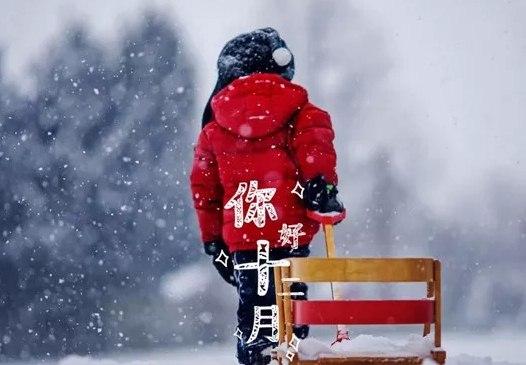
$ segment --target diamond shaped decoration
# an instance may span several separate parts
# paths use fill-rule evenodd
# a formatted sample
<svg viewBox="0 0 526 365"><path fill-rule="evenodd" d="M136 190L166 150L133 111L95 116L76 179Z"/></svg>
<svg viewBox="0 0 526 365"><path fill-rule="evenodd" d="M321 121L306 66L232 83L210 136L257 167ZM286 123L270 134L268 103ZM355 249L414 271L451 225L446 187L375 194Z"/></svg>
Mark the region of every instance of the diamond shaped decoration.
<svg viewBox="0 0 526 365"><path fill-rule="evenodd" d="M295 194L301 198L302 200L303 198L304 190L305 190L303 186L297 181L295 186L292 190L291 193Z"/></svg>
<svg viewBox="0 0 526 365"><path fill-rule="evenodd" d="M221 263L224 267L227 267L228 265L229 256L223 251L225 250L221 250L220 255L219 253L218 257L213 261Z"/></svg>

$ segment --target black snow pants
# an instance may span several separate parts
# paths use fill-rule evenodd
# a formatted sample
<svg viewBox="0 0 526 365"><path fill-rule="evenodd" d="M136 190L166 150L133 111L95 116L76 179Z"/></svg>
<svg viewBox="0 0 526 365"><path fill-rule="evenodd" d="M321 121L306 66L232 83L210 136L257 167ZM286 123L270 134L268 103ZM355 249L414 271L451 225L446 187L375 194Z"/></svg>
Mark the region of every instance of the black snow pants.
<svg viewBox="0 0 526 365"><path fill-rule="evenodd" d="M272 342L264 336L271 336L271 328L261 328L255 340L247 343L254 324L254 310L255 306L270 306L276 304L273 268L269 268L269 284L267 293L263 296L259 296L257 292L258 282L258 270L234 270L239 298L239 304L237 313L238 323L238 329L242 332L241 339L238 338L237 349L237 356L239 363L244 365L265 364L269 360L269 356L265 356L260 352L277 344ZM270 260L278 260L293 257L307 257L310 253L310 249L306 246L294 250L284 249L270 249ZM234 265L257 261L257 251L238 251L233 254ZM302 292L306 295L302 298L307 299L307 285L304 283L293 283L291 287L291 291L296 292ZM308 336L309 326L299 326L294 328L294 332L298 338L302 339ZM303 299L298 297L292 297L295 299Z"/></svg>

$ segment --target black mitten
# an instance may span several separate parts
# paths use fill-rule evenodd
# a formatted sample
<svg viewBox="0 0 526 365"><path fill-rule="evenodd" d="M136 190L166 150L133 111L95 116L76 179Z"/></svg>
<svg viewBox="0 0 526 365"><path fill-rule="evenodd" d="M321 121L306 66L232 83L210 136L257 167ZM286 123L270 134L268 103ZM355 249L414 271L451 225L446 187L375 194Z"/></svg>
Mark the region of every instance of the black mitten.
<svg viewBox="0 0 526 365"><path fill-rule="evenodd" d="M338 201L337 196L338 191L335 185L327 183L321 174L306 182L304 194L304 201L308 209L320 212L320 213L341 212L345 209L342 203Z"/></svg>
<svg viewBox="0 0 526 365"><path fill-rule="evenodd" d="M204 249L206 254L212 256L212 262L214 266L224 280L228 283L234 286L237 286L234 275L234 266L232 261L230 255L228 248L225 243L221 240L215 240L215 241L204 242ZM227 254L227 258L226 260L227 266L224 266L222 262L219 261L219 259L224 262L226 258L220 257L222 250L226 256Z"/></svg>

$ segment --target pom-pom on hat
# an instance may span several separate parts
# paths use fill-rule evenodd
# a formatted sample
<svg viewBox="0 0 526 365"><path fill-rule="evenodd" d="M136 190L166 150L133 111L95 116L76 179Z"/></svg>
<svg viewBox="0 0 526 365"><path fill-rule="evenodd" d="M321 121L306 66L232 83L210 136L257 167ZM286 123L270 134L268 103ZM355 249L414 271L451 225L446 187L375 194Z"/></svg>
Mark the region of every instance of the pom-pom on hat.
<svg viewBox="0 0 526 365"><path fill-rule="evenodd" d="M256 72L267 73L276 73L289 80L293 79L294 71L294 58L283 39L279 35L275 29L268 27L239 35L231 40L225 45L220 54L217 62L218 74L218 80L203 113L202 124L203 127L212 119L212 110L210 104L212 97L223 88L237 78L249 75Z"/></svg>

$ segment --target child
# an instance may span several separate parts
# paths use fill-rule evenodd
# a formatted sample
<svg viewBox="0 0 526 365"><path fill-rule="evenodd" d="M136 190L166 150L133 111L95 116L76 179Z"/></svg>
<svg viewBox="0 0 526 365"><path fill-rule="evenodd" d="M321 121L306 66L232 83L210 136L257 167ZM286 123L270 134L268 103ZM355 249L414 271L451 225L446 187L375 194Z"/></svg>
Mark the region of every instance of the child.
<svg viewBox="0 0 526 365"><path fill-rule="evenodd" d="M247 342L254 322L254 307L275 304L274 280L271 269L268 292L262 296L257 293L258 270L234 270L234 265L257 261L257 241L262 239L270 241L270 260L276 260L291 257L304 257L309 255L309 244L320 225L306 216L307 208L324 213L344 210L337 198L336 154L333 145L334 134L329 115L309 102L306 90L290 81L294 73L294 58L275 29L267 28L240 35L228 42L221 52L218 61L218 81L204 112L201 132L198 139L191 176L192 193L206 253L212 256L214 265L225 281L236 287L239 295L238 328L242 335L238 342L237 355L240 364L264 364L269 360L261 354L271 345L263 329L254 341ZM296 329L298 338L305 338L309 328L301 327ZM306 284L298 283L293 291L307 293ZM227 266L220 262L223 254L228 255ZM303 185L304 192L296 183Z"/></svg>

